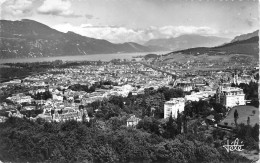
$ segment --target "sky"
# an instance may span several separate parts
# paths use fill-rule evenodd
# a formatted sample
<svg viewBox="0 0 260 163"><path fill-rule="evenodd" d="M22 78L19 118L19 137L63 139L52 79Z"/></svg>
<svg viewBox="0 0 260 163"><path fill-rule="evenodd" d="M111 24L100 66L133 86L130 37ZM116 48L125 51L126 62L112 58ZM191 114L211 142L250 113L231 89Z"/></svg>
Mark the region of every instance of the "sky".
<svg viewBox="0 0 260 163"><path fill-rule="evenodd" d="M255 31L259 28L259 0L0 0L1 10L0 15L0 19L11 20L31 19L40 22L60 31L64 32L71 31L89 37L107 40L114 43L131 42L143 43L151 39L176 37L185 34L194 34L216 36L230 38L243 34Z"/></svg>

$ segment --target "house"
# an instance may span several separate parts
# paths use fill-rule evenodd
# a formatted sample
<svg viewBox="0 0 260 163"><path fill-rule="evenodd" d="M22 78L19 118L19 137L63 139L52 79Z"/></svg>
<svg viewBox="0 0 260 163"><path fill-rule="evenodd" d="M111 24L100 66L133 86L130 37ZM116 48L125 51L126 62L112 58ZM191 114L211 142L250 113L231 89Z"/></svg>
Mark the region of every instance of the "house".
<svg viewBox="0 0 260 163"><path fill-rule="evenodd" d="M52 96L53 100L63 101L63 96L60 94L53 94Z"/></svg>
<svg viewBox="0 0 260 163"><path fill-rule="evenodd" d="M128 119L127 120L127 127L135 127L141 119L136 117L134 116L136 115L130 115L132 116Z"/></svg>
<svg viewBox="0 0 260 163"><path fill-rule="evenodd" d="M221 86L217 89L216 96L216 102L219 103L223 104L224 106L232 108L232 107L240 105L245 105L245 94L243 93L243 89L235 87L230 87L224 88Z"/></svg>
<svg viewBox="0 0 260 163"><path fill-rule="evenodd" d="M188 101L193 101L206 100L211 96L212 96L216 93L212 91L202 91L200 92L191 92L191 95L185 95L185 100Z"/></svg>
<svg viewBox="0 0 260 163"><path fill-rule="evenodd" d="M210 116L207 116L205 121L207 121L205 122L211 125L215 123L216 122L213 115L208 115Z"/></svg>
<svg viewBox="0 0 260 163"><path fill-rule="evenodd" d="M23 110L35 110L36 108L36 106L25 106L24 105Z"/></svg>
<svg viewBox="0 0 260 163"><path fill-rule="evenodd" d="M193 88L193 84L192 83L188 83L184 82L186 83L177 83L176 87L183 90L183 91L188 92L192 90Z"/></svg>
<svg viewBox="0 0 260 163"><path fill-rule="evenodd" d="M8 117L15 117L22 118L25 116L22 114L17 110L16 111L14 110L10 110L12 111L7 111L8 113Z"/></svg>
<svg viewBox="0 0 260 163"><path fill-rule="evenodd" d="M17 102L20 103L31 103L33 99L31 96L24 96L19 98L21 99Z"/></svg>
<svg viewBox="0 0 260 163"><path fill-rule="evenodd" d="M36 118L42 118L48 121L53 121L60 122L74 119L72 120L82 121L83 115L84 115L85 120L89 121L90 119L86 110L80 109L82 110L78 110L74 108L68 107L66 107L62 109L55 109L51 111L48 111L44 109L44 111L43 113L38 115Z"/></svg>

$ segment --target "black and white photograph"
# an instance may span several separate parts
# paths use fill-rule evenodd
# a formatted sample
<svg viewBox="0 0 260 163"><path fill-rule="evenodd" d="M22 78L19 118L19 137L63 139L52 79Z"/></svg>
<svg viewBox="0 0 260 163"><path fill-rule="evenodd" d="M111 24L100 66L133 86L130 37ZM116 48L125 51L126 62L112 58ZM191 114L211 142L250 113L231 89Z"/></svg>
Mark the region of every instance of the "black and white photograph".
<svg viewBox="0 0 260 163"><path fill-rule="evenodd" d="M260 153L259 144L259 39L260 17L259 12L260 0L0 0L0 163L258 163Z"/></svg>

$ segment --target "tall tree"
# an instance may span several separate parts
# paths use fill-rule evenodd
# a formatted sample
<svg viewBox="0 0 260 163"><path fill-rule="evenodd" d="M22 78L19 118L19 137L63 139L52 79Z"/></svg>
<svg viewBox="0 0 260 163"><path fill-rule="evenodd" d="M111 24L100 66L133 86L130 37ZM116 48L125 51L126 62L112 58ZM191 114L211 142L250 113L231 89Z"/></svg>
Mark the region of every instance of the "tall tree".
<svg viewBox="0 0 260 163"><path fill-rule="evenodd" d="M234 120L237 127L237 120L239 116L238 112L236 111L238 110L235 110L234 115Z"/></svg>
<svg viewBox="0 0 260 163"><path fill-rule="evenodd" d="M178 134L182 133L181 132L182 126L182 121L181 116L179 112L179 109L177 112L177 126Z"/></svg>
<svg viewBox="0 0 260 163"><path fill-rule="evenodd" d="M173 138L177 133L177 127L175 122L174 124L174 121L172 117L172 113L171 112L168 122L167 121L166 126L165 137L168 138Z"/></svg>
<svg viewBox="0 0 260 163"><path fill-rule="evenodd" d="M184 133L187 133L187 118L185 114L183 117L183 129Z"/></svg>
<svg viewBox="0 0 260 163"><path fill-rule="evenodd" d="M250 125L250 117L248 117L247 121L247 125Z"/></svg>

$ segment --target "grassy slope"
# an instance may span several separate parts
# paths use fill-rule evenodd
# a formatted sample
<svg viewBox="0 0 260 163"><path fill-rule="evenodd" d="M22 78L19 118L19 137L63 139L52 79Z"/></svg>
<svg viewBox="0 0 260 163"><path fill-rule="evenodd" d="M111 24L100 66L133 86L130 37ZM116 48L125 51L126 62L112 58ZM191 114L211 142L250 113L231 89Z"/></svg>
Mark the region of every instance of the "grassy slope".
<svg viewBox="0 0 260 163"><path fill-rule="evenodd" d="M254 126L256 122L257 123L259 124L259 109L255 107L251 106L236 106L238 107L233 107L229 112L227 116L224 120L220 122L220 125L224 125L225 122L228 122L228 126L232 127L231 126L232 122L233 123L235 124L234 119L234 113L235 109L237 109L239 117L237 121L238 124L242 123L247 124L247 120L249 116L250 118L250 125ZM253 110L255 110L255 114L252 113Z"/></svg>

